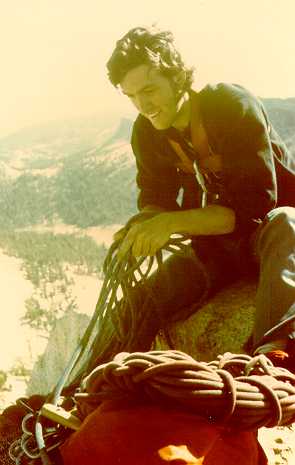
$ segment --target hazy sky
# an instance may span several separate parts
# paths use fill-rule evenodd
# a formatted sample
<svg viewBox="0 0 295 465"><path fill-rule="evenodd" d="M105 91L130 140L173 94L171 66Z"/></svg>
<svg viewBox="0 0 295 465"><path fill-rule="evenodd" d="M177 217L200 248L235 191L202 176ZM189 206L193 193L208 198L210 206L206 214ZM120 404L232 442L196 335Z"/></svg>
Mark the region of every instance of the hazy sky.
<svg viewBox="0 0 295 465"><path fill-rule="evenodd" d="M208 82L228 81L242 84L261 97L295 97L295 0L122 0L1 0L0 45L1 70L0 75L0 137L22 127L51 120L95 114L107 114L113 112L130 113L131 107L109 84L106 77L105 64L113 49L116 41L131 27L156 23L161 27L169 28L174 32L177 43L188 63L197 67L196 87L200 88Z"/></svg>

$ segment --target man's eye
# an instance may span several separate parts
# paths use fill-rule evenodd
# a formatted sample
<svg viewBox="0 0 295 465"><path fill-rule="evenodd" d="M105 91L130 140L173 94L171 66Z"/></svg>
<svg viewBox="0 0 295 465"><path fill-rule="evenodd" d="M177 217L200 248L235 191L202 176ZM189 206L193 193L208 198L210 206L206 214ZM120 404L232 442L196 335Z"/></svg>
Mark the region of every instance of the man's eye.
<svg viewBox="0 0 295 465"><path fill-rule="evenodd" d="M151 94L156 90L153 88L147 88L149 89L145 89L144 93L147 94Z"/></svg>

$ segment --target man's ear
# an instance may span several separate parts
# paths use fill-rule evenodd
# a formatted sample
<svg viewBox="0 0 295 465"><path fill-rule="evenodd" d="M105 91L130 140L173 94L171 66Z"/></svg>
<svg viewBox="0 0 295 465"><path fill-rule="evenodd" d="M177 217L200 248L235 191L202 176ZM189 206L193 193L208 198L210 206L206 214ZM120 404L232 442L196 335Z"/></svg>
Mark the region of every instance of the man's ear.
<svg viewBox="0 0 295 465"><path fill-rule="evenodd" d="M181 70L178 74L173 77L173 80L176 88L179 92L183 92L184 85L186 81L186 72L185 70Z"/></svg>

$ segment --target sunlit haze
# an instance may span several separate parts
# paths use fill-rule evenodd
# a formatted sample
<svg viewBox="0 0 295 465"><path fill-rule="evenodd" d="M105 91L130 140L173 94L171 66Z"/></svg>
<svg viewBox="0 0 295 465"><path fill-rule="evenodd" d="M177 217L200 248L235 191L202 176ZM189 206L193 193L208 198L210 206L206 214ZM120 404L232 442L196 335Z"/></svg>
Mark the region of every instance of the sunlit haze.
<svg viewBox="0 0 295 465"><path fill-rule="evenodd" d="M240 83L262 97L295 97L295 30L294 26L295 10L295 0L183 0L179 2L151 0L147 1L127 0L120 2L113 0L102 2L91 0L12 0L6 1L2 0L0 38L1 76L0 96L1 100L0 137L24 127L49 121L95 115L129 115L132 110L130 104L109 83L106 76L105 64L111 53L117 40L132 27L139 25L149 25L153 23L173 31L178 45L188 64L196 67L196 89L200 88L209 82L223 81Z"/></svg>

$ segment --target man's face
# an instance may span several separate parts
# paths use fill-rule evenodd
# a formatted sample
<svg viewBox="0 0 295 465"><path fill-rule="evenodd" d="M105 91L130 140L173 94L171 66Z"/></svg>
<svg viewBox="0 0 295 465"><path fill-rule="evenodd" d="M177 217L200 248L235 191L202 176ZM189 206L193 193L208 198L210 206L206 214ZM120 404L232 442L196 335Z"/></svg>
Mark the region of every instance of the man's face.
<svg viewBox="0 0 295 465"><path fill-rule="evenodd" d="M124 94L128 96L140 113L149 120L156 129L161 130L166 129L172 126L177 126L177 120L179 112L179 104L175 88L170 79L166 77L158 70L150 65L143 64L134 68L127 73L121 82L120 86Z"/></svg>

